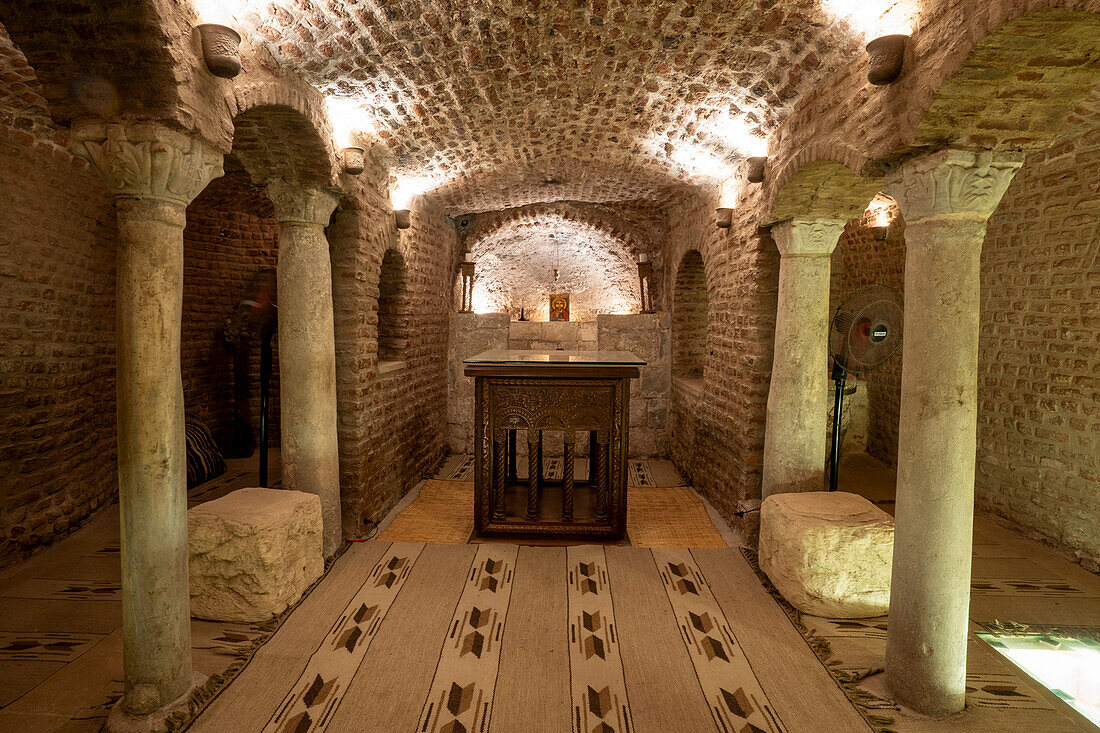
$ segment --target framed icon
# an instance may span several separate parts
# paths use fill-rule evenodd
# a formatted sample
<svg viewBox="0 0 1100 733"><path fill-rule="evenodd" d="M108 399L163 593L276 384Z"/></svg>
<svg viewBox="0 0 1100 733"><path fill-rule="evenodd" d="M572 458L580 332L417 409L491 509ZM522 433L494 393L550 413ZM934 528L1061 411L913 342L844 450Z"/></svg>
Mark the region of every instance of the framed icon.
<svg viewBox="0 0 1100 733"><path fill-rule="evenodd" d="M549 321L569 321L569 294L550 294L549 299Z"/></svg>

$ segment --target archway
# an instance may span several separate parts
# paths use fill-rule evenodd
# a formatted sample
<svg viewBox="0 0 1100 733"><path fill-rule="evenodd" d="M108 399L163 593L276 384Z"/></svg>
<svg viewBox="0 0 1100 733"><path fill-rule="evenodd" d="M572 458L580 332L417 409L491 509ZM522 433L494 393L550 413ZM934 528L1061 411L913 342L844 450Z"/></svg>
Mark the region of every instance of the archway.
<svg viewBox="0 0 1100 733"><path fill-rule="evenodd" d="M672 373L675 378L698 380L703 378L707 344L707 332L709 313L709 303L704 262L698 250L691 249L685 253L677 270L673 296L672 331L673 350Z"/></svg>

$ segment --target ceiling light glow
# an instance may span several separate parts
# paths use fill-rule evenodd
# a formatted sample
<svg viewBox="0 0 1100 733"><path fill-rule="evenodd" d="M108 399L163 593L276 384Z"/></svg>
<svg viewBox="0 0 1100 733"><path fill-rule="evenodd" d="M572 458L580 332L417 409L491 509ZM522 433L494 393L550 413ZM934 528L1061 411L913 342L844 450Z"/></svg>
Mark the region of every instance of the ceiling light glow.
<svg viewBox="0 0 1100 733"><path fill-rule="evenodd" d="M358 131L369 133L373 132L373 126L367 113L356 100L344 97L326 96L325 99L329 120L333 130L333 136L339 148L354 145L354 133Z"/></svg>
<svg viewBox="0 0 1100 733"><path fill-rule="evenodd" d="M391 189L391 202L395 210L402 210L411 208L411 203L414 198L436 188L440 184L432 177L401 177L396 180Z"/></svg>
<svg viewBox="0 0 1100 733"><path fill-rule="evenodd" d="M715 155L701 146L691 143L683 142L675 145L669 153L669 159L693 177L709 179L720 181L730 177L732 172L729 166Z"/></svg>
<svg viewBox="0 0 1100 733"><path fill-rule="evenodd" d="M845 21L867 41L883 36L895 34L912 35L916 27L920 12L919 6L916 0L822 0L822 8L837 19Z"/></svg>
<svg viewBox="0 0 1100 733"><path fill-rule="evenodd" d="M193 0L194 7L202 22L230 26L239 28L244 17L251 12L260 4L260 0Z"/></svg>
<svg viewBox="0 0 1100 733"><path fill-rule="evenodd" d="M884 227L888 226L892 223L896 206L895 200L889 196L879 193L872 201L865 211L865 216L871 217L871 226L880 227Z"/></svg>
<svg viewBox="0 0 1100 733"><path fill-rule="evenodd" d="M735 117L727 113L721 113L711 118L706 130L728 147L745 157L767 156L768 151L768 140L754 132L748 120L743 117Z"/></svg>

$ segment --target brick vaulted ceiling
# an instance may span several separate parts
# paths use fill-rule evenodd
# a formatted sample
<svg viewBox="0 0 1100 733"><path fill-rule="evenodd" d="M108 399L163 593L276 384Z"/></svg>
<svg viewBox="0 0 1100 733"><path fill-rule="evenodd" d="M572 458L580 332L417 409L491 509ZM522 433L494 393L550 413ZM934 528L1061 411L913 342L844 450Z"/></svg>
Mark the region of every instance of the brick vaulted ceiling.
<svg viewBox="0 0 1100 733"><path fill-rule="evenodd" d="M715 130L725 116L746 131L762 138L772 131L798 97L810 90L841 61L859 52L861 38L822 10L820 0L683 0L652 2L629 0L282 0L256 3L240 23L283 62L298 69L328 95L355 99L364 109L364 118L393 154L398 176L437 178L437 191L451 212L486 211L544 201L640 201L669 204L693 185L715 185L714 158L730 166L747 152L744 145Z"/></svg>

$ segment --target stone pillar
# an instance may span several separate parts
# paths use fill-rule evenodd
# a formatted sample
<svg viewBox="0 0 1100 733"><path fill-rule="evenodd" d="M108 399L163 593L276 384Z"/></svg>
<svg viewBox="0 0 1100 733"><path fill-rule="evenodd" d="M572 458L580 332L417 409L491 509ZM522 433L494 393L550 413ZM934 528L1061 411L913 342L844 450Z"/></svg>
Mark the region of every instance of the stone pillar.
<svg viewBox="0 0 1100 733"><path fill-rule="evenodd" d="M846 222L839 219L793 219L774 225L771 232L781 255L774 355L767 408L763 472L763 498L775 493L823 490L826 445L827 378L830 278L830 257L838 242Z"/></svg>
<svg viewBox="0 0 1100 733"><path fill-rule="evenodd" d="M181 703L192 685L188 577L186 461L180 354L183 271L183 237L187 205L214 178L222 175L222 155L204 142L156 125L78 122L72 128L72 151L90 161L115 196L118 219L117 291L117 412L123 644L125 694L108 721L111 729L133 724L132 716L144 716L140 725L152 730L162 726L165 715Z"/></svg>
<svg viewBox="0 0 1100 733"><path fill-rule="evenodd" d="M905 321L894 548L886 666L887 683L899 702L926 715L944 715L962 710L964 706L975 470L980 282L980 254L988 222L1021 163L952 149L909 161L887 180L885 191L896 199L906 222Z"/></svg>
<svg viewBox="0 0 1100 733"><path fill-rule="evenodd" d="M338 549L342 539L335 366L335 351L330 252L324 230L338 201L336 195L328 190L275 180L266 186L280 225L277 273L280 388L281 451L283 483L285 489L318 494L322 504L324 556L331 557Z"/></svg>

